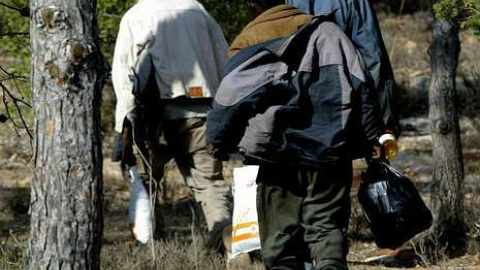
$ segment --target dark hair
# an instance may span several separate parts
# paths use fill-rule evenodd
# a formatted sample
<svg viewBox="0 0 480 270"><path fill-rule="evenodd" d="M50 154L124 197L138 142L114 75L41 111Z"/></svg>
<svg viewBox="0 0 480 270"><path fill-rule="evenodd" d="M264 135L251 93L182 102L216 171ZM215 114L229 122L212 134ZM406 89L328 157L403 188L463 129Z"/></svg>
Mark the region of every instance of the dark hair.
<svg viewBox="0 0 480 270"><path fill-rule="evenodd" d="M283 4L285 4L285 1L283 0L246 0L247 4L248 3L254 4L261 8L268 8Z"/></svg>

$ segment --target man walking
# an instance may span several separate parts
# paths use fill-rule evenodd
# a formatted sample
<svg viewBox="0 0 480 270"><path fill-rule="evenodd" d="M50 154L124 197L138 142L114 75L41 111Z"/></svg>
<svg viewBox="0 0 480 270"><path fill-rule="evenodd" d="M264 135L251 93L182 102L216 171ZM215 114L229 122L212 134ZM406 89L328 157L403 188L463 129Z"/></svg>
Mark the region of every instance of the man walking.
<svg viewBox="0 0 480 270"><path fill-rule="evenodd" d="M346 235L350 211L351 159L361 157L379 157L380 148L376 145L377 137L385 132L375 88L368 82L364 64L354 45L338 26L330 22L328 16L311 17L288 5L278 5L280 1L268 0L247 0L247 4L257 17L248 24L232 44L230 59L226 73L215 98L213 110L209 112L207 130L210 153L218 158L227 158L230 153L240 150L249 163L259 164L257 207L259 218L262 255L267 269L303 269L303 262L313 261L317 270L348 269L346 258L348 247Z"/></svg>
<svg viewBox="0 0 480 270"><path fill-rule="evenodd" d="M230 187L224 180L222 173L222 163L209 156L206 150L205 124L207 112L211 107L211 100L219 84L226 60L227 52L227 45L220 27L199 2L192 0L141 0L126 12L121 22L117 40L112 68L112 78L117 101L115 130L120 133L126 127L125 123L132 123L134 132L135 141L138 145L145 141L149 144L147 148L137 147L141 150L150 150L137 156L150 157L153 178L159 181L163 178L165 165L173 158L195 198L201 204L209 232L215 231L219 233L231 222L231 204L229 200ZM144 160L138 159L128 163L140 164Z"/></svg>

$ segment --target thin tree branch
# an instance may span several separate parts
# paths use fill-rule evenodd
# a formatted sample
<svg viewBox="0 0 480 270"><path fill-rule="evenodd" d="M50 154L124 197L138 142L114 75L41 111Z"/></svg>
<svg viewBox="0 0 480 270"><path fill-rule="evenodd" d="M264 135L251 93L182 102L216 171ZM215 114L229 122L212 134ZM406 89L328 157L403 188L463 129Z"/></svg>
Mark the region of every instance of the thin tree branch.
<svg viewBox="0 0 480 270"><path fill-rule="evenodd" d="M31 108L31 105L22 100L15 97L1 81L0 84L0 88L2 89L3 95L3 103L6 109L6 113L8 117L14 126L16 134L19 135L17 128L24 128L31 139L33 139L33 136L28 126L24 117L21 109L19 103L23 104ZM22 126L20 126L14 122L13 118L11 116L9 111L9 107L8 103L7 96L11 99L14 105L20 119L22 123Z"/></svg>
<svg viewBox="0 0 480 270"><path fill-rule="evenodd" d="M19 79L28 80L29 78L29 77L21 75L17 75L8 71L2 66L0 64L0 71L1 71L7 75L9 77L1 79L2 81L9 80L14 79L12 80Z"/></svg>
<svg viewBox="0 0 480 270"><path fill-rule="evenodd" d="M190 208L192 216L191 230L192 242L194 249L194 253L195 259L194 257L195 266L195 270L199 270L198 259L198 252L197 247L198 241L196 240L195 231L195 211L192 205L193 204L190 204Z"/></svg>
<svg viewBox="0 0 480 270"><path fill-rule="evenodd" d="M152 266L154 270L157 264L156 257L156 253L153 228L155 220L155 204L157 196L158 188L158 183L153 176L153 169L151 163L151 157L148 161L145 155L142 151L140 147L135 143L135 135L134 133L133 142L133 147L134 147L146 166L149 174L149 190L150 212L150 243L152 258ZM152 190L155 189L155 191Z"/></svg>
<svg viewBox="0 0 480 270"><path fill-rule="evenodd" d="M18 79L19 80L25 81L28 80L28 77L20 75L16 75L12 74L13 75L8 74L8 77L2 78L0 78L0 82L11 81L9 80L14 80L14 81Z"/></svg>
<svg viewBox="0 0 480 270"><path fill-rule="evenodd" d="M0 1L0 5L10 9L14 10L18 12L24 17L28 17L30 14L30 10L28 6L22 8L11 6L5 3L1 2Z"/></svg>
<svg viewBox="0 0 480 270"><path fill-rule="evenodd" d="M17 125L12 118L10 112L7 98L4 92L2 96L2 101L4 105L6 113L7 119L8 120L12 123L14 130L17 136L19 137L20 135L18 131L18 127ZM4 90L7 88L4 88L3 84L0 83L0 86L2 86L2 89Z"/></svg>
<svg viewBox="0 0 480 270"><path fill-rule="evenodd" d="M29 35L29 32L8 32L6 33L2 33L1 32L0 37L6 37L21 36L25 36Z"/></svg>
<svg viewBox="0 0 480 270"><path fill-rule="evenodd" d="M13 80L13 83L17 92L20 96L22 100L25 98L19 87L17 83L17 79L28 80L29 78L25 76L19 75L14 74L8 71L0 65L0 70L10 77L3 79L1 79L0 82L8 80Z"/></svg>
<svg viewBox="0 0 480 270"><path fill-rule="evenodd" d="M32 108L32 106L28 103L23 100L16 97L6 88L4 84L0 82L0 84L5 94L6 93L10 98L11 99L16 103L21 103L25 105L30 108Z"/></svg>
<svg viewBox="0 0 480 270"><path fill-rule="evenodd" d="M10 9L20 12L21 10L20 8L14 7L9 5L2 2L0 2L0 6L1 5Z"/></svg>

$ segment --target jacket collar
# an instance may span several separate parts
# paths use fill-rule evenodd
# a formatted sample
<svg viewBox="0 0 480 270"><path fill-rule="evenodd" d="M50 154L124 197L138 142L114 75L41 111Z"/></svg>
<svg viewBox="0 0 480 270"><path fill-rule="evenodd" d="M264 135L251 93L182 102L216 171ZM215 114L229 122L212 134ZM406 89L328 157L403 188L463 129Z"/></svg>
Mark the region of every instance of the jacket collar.
<svg viewBox="0 0 480 270"><path fill-rule="evenodd" d="M225 71L225 75L232 71L242 63L254 55L262 51L266 50L280 58L284 55L288 48L292 47L292 42L294 48L299 39L307 38L312 31L318 27L318 25L324 21L330 20L331 13L327 15L321 15L313 16L305 25L301 27L294 33L288 37L280 38L268 41L258 44L247 47L243 49L232 57L227 63ZM287 5L282 5L274 8L273 9L285 6L290 7ZM257 19L261 16L267 12L257 17Z"/></svg>
<svg viewBox="0 0 480 270"><path fill-rule="evenodd" d="M292 6L283 4L285 5L279 5L269 9L261 14L249 23L244 29L245 30L257 25L263 23L293 16L297 15L304 14L303 12L296 8Z"/></svg>

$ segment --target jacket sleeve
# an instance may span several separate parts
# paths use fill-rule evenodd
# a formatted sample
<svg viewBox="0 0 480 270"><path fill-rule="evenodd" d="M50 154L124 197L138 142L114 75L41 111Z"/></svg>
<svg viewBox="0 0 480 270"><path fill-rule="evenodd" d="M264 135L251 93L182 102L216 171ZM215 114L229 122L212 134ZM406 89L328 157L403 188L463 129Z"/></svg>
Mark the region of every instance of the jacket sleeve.
<svg viewBox="0 0 480 270"><path fill-rule="evenodd" d="M306 0L286 0L285 3L289 5L293 6L297 8L303 12L307 14L311 14L314 15L315 13L313 9L312 1Z"/></svg>
<svg viewBox="0 0 480 270"><path fill-rule="evenodd" d="M361 125L365 141L369 144L373 144L377 140L380 135L384 133L385 127L381 117L380 111L380 107L378 103L377 91L375 89L371 84L361 81L353 76L352 81L353 86L359 94L358 97L358 102L360 106L359 110L361 114Z"/></svg>
<svg viewBox="0 0 480 270"><path fill-rule="evenodd" d="M214 146L217 151L215 156L220 159L229 159L224 157L237 151L237 146L244 134L249 118L252 117L253 107L253 103L249 102L241 102L233 106L223 106L215 102L214 101L212 110L209 111L207 117L207 129L206 134L208 143Z"/></svg>
<svg viewBox="0 0 480 270"><path fill-rule="evenodd" d="M224 106L214 101L212 110L208 112L207 121L207 129L206 134L208 143L212 144L221 153L220 156L233 153L237 151L237 146L244 134L249 119L255 115L258 108L258 103L261 98L262 92L250 98L246 98L231 106Z"/></svg>
<svg viewBox="0 0 480 270"><path fill-rule="evenodd" d="M272 75L278 79L270 79L263 70L264 66L259 66L240 73L236 73L232 76L226 76L223 81L213 103L213 109L208 113L207 120L207 141L224 154L229 154L237 151L237 147L240 141L244 136L249 120L259 114L263 114L270 106L284 104L296 94L295 90L287 82L280 80L278 76L283 73L282 69L278 67L278 74ZM254 79L252 74L259 74ZM250 83L244 83L246 79ZM239 92L243 92L238 96Z"/></svg>
<svg viewBox="0 0 480 270"><path fill-rule="evenodd" d="M137 49L136 54L137 58L134 64L131 69L132 77L131 79L133 84L131 92L137 99L145 94L146 89L150 79L153 68L153 63L149 51L154 42L153 36L149 35L145 41L141 44L136 45Z"/></svg>
<svg viewBox="0 0 480 270"><path fill-rule="evenodd" d="M383 121L385 125L385 129L392 131L398 136L400 132L394 99L394 79L392 67L384 44L379 25L378 20L368 0L351 0L349 9L350 19L349 18L350 25L347 25L346 33L350 32L352 41L359 51L362 56L367 68L369 77L374 83L373 87L376 89L379 106Z"/></svg>
<svg viewBox="0 0 480 270"><path fill-rule="evenodd" d="M287 0L286 2L297 7L305 12L316 15L322 15L333 14L333 20L346 34L352 41L361 54L368 70L368 76L374 83L374 87L377 92L378 100L385 128L392 131L399 136L400 130L398 123L398 117L396 113L394 98L394 77L390 61L384 44L379 25L378 20L370 3L369 0L313 0L309 1L301 0Z"/></svg>
<svg viewBox="0 0 480 270"><path fill-rule="evenodd" d="M131 68L133 65L134 60L133 43L131 32L127 19L124 17L121 21L116 43L115 48L112 66L112 82L117 100L116 109L116 114L115 129L118 133L122 132L124 119L128 113L134 106L134 98L132 91L133 83L131 79L132 73Z"/></svg>
<svg viewBox="0 0 480 270"><path fill-rule="evenodd" d="M213 56L216 64L217 70L217 78L218 82L220 82L224 73L227 60L228 44L226 40L222 29L211 15L207 13L207 17L210 37L211 37L214 48L214 54Z"/></svg>

